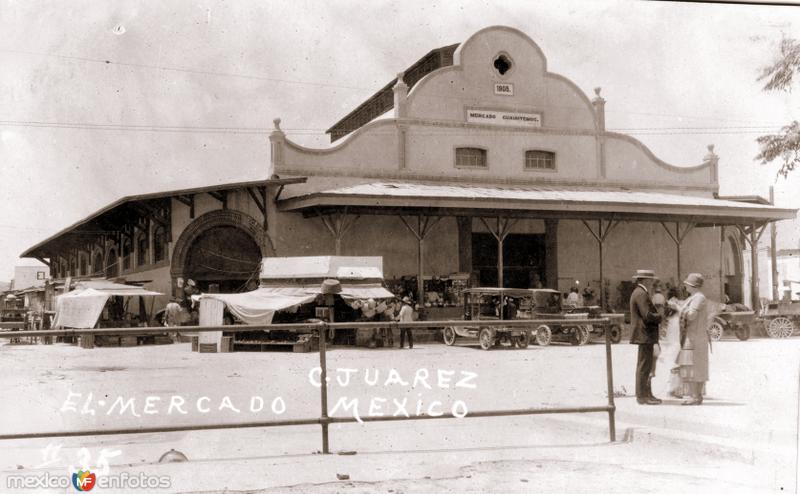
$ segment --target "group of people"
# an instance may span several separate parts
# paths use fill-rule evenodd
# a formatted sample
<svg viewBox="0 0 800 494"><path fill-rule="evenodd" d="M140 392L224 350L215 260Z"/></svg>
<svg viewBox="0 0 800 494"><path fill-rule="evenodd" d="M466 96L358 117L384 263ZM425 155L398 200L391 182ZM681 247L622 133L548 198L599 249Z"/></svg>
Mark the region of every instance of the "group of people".
<svg viewBox="0 0 800 494"><path fill-rule="evenodd" d="M709 376L709 361L710 341L708 330L713 315L709 304L702 291L704 279L701 273L690 273L683 282L689 296L683 301L675 297L656 296L655 287L657 279L653 270L638 270L633 277L636 286L630 298L631 323L632 329L631 343L638 345L636 373L636 397L639 404L656 405L662 403L652 392L652 381L658 367L658 375L667 377L659 380L668 394L678 398L689 397L682 405L702 405L704 389Z"/></svg>
<svg viewBox="0 0 800 494"><path fill-rule="evenodd" d="M567 305L576 307L589 306L594 305L596 301L595 298L595 294L593 289L589 287L585 287L582 293L580 291L577 287L572 287L569 292L565 297L564 303Z"/></svg>

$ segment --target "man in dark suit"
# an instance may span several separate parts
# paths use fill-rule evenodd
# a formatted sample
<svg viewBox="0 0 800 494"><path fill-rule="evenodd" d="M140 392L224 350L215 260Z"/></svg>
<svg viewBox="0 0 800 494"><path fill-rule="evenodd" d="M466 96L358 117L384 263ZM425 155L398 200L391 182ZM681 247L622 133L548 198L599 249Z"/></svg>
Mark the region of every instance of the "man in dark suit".
<svg viewBox="0 0 800 494"><path fill-rule="evenodd" d="M631 295L630 304L631 322L632 330L631 343L639 346L638 350L636 374L636 395L638 404L659 405L662 401L654 397L651 388L651 376L655 361L653 351L654 345L658 342L661 317L651 299L652 286L656 278L653 270L638 270L632 278L637 285Z"/></svg>

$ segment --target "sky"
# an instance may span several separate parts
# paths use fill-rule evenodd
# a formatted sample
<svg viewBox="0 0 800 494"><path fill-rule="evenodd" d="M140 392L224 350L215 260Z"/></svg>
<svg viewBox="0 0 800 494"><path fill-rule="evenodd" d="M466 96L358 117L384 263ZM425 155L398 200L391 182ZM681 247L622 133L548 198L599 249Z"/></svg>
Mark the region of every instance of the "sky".
<svg viewBox="0 0 800 494"><path fill-rule="evenodd" d="M473 33L490 25L508 25L526 32L545 52L549 70L568 77L589 95L599 86L606 101L606 128L628 133L641 140L661 159L676 166L700 164L711 143L720 157L721 195L767 194L774 184L778 206L799 207L800 170L788 179L776 179L777 166L758 165L756 136L773 132L800 116L800 92L764 92L757 78L761 69L775 59L782 36L800 38L800 11L797 7L625 1L522 1L484 2L286 1L64 1L0 0L0 233L0 280L12 279L20 252L125 195L264 178L269 161L268 132L277 117L290 139L307 146L329 146L324 130L432 49L466 40ZM783 245L798 247L798 224L784 222L779 227Z"/></svg>

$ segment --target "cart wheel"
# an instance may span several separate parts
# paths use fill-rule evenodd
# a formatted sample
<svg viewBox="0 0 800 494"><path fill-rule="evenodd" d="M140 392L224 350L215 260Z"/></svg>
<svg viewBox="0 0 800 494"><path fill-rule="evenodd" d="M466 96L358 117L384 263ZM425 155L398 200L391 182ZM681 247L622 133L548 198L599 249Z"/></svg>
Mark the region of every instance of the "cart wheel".
<svg viewBox="0 0 800 494"><path fill-rule="evenodd" d="M482 349L487 350L491 349L495 342L493 336L492 338L492 333L491 329L487 328L482 328L479 333L479 339L480 345Z"/></svg>
<svg viewBox="0 0 800 494"><path fill-rule="evenodd" d="M723 334L723 327L718 321L714 321L710 326L708 330L709 338L713 341L721 341Z"/></svg>
<svg viewBox="0 0 800 494"><path fill-rule="evenodd" d="M777 317L769 321L767 328L768 335L772 338L786 338L792 335L794 328L793 322L789 318L780 316L782 317Z"/></svg>
<svg viewBox="0 0 800 494"><path fill-rule="evenodd" d="M536 328L535 340L538 346L547 346L551 343L552 337L552 332L550 328L546 325L541 325Z"/></svg>
<svg viewBox="0 0 800 494"><path fill-rule="evenodd" d="M524 333L517 338L517 346L521 349L527 348L529 344L530 340L530 335L527 329Z"/></svg>
<svg viewBox="0 0 800 494"><path fill-rule="evenodd" d="M610 328L610 340L612 344L615 344L620 342L622 338L622 331L619 325L612 325Z"/></svg>
<svg viewBox="0 0 800 494"><path fill-rule="evenodd" d="M456 338L456 333L454 327L446 327L443 332L443 337L444 343L448 346L454 345Z"/></svg>
<svg viewBox="0 0 800 494"><path fill-rule="evenodd" d="M578 333L580 337L578 344L581 346L587 344L590 338L591 332L591 326L586 325L582 325L578 327Z"/></svg>
<svg viewBox="0 0 800 494"><path fill-rule="evenodd" d="M572 332L570 341L573 346L580 346L585 345L588 341L589 337L588 328L585 326L576 326L572 328Z"/></svg>
<svg viewBox="0 0 800 494"><path fill-rule="evenodd" d="M751 330L750 326L747 324L741 324L736 327L735 332L736 337L740 340L744 341L748 340L750 336Z"/></svg>

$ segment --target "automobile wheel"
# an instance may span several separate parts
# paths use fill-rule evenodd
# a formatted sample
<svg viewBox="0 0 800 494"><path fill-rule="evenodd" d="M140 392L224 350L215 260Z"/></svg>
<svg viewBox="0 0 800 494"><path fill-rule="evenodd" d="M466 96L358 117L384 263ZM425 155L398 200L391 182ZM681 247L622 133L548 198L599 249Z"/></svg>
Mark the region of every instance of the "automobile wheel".
<svg viewBox="0 0 800 494"><path fill-rule="evenodd" d="M777 317L769 321L767 328L768 336L772 338L786 338L792 335L794 328L793 322L789 318L780 316L782 317Z"/></svg>
<svg viewBox="0 0 800 494"><path fill-rule="evenodd" d="M735 332L736 337L741 341L745 341L749 339L751 331L749 324L741 324L736 327Z"/></svg>
<svg viewBox="0 0 800 494"><path fill-rule="evenodd" d="M529 344L530 340L530 335L528 331L526 330L523 334L518 337L517 342L517 346L521 349L527 348Z"/></svg>
<svg viewBox="0 0 800 494"><path fill-rule="evenodd" d="M610 332L610 340L613 345L620 342L622 338L622 331L619 325L613 325L609 328Z"/></svg>
<svg viewBox="0 0 800 494"><path fill-rule="evenodd" d="M443 337L444 343L448 346L454 345L456 338L456 333L454 327L445 327L443 333Z"/></svg>
<svg viewBox="0 0 800 494"><path fill-rule="evenodd" d="M552 339L552 332L550 328L546 325L541 325L536 328L535 339L537 345L542 346L547 346L551 343Z"/></svg>
<svg viewBox="0 0 800 494"><path fill-rule="evenodd" d="M723 328L722 324L715 320L710 326L708 330L709 338L713 341L721 341L723 334Z"/></svg>
<svg viewBox="0 0 800 494"><path fill-rule="evenodd" d="M485 350L490 350L493 346L495 342L493 336L492 338L492 333L491 329L487 328L482 328L479 333L479 340L481 348Z"/></svg>

